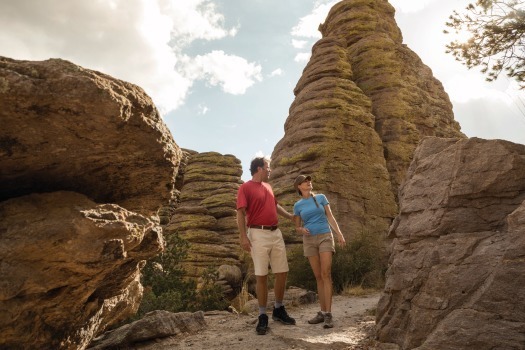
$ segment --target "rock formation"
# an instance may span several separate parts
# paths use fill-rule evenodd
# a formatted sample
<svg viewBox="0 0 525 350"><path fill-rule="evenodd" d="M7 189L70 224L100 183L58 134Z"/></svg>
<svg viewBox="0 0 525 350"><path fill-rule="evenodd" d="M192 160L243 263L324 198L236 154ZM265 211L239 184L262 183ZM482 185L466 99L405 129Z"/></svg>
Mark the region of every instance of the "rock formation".
<svg viewBox="0 0 525 350"><path fill-rule="evenodd" d="M270 337L265 337L264 344L261 348L261 339L253 335L256 319L259 312L257 300L250 296L245 296L241 305L230 306L230 311L213 310L205 312L199 311L194 313L184 312L174 313L159 310L148 313L142 319L107 332L93 341L88 350L99 350L130 349L136 350L173 349L215 349L219 350L230 349L275 349L306 348L318 348L325 345L319 343L318 339L314 338L309 342L304 340L307 323L298 321L298 325L294 327L276 324L273 330L278 332ZM302 311L301 321L312 315L317 299L316 293L298 288L289 288L286 293L283 302L287 308L295 308L296 312ZM371 301L360 301L352 304L353 308L349 313L355 315L363 313L367 304L372 306ZM275 301L274 292L270 290L268 296L268 308L272 308ZM338 340L337 345L340 349L345 343L340 341L341 337L340 332L333 332L332 337ZM344 316L344 326L355 322L354 317ZM353 342L356 337L355 331L350 331L349 339ZM323 338L324 343L330 338L330 334L326 334ZM347 306L348 304L340 303L339 305ZM372 300L377 300L375 296Z"/></svg>
<svg viewBox="0 0 525 350"><path fill-rule="evenodd" d="M0 202L1 261L0 272L2 279L0 283L0 347L12 349L46 348L61 349L73 349L84 348L100 328L137 311L142 295L142 287L139 282L140 261L159 253L164 246L160 227L149 219L113 204L98 205L79 193L58 192L28 195Z"/></svg>
<svg viewBox="0 0 525 350"><path fill-rule="evenodd" d="M202 311L192 313L186 312L174 313L162 310L156 310L147 314L141 319L106 333L102 336L96 339L90 346L88 350L103 350L147 347L149 342L157 343L163 339L170 337L181 336L188 334L194 334L205 329L207 325Z"/></svg>
<svg viewBox="0 0 525 350"><path fill-rule="evenodd" d="M0 201L36 192L49 192L64 190L82 193L98 203L116 203L127 209L148 215L155 215L160 203L168 202L172 195L173 181L181 154L171 135L150 98L138 87L103 74L80 67L64 60L54 59L40 62L15 60L0 57L0 97L2 128L0 132L0 155L2 163L0 170Z"/></svg>
<svg viewBox="0 0 525 350"><path fill-rule="evenodd" d="M231 155L224 155L214 152L199 153L185 149L185 165L179 173L180 183L180 203L174 212L174 216L164 230L166 238L175 233L190 243L188 255L183 264L188 276L199 278L209 267L218 269L220 265L231 265L239 267L241 263L241 250L239 245L238 232L236 221L236 196L238 188L242 182L241 178L242 170L239 159Z"/></svg>
<svg viewBox="0 0 525 350"><path fill-rule="evenodd" d="M312 47L312 55L294 91L296 97L291 106L285 125L285 134L272 153L272 182L280 201L289 208L298 198L292 187L293 179L301 173L313 174L314 190L326 193L344 234L348 237L357 232L384 235L397 212L396 197L398 186L403 180L418 141L425 135L445 137L464 137L457 122L453 120L452 106L440 82L433 77L431 71L409 48L402 44L402 35L394 20L394 8L385 0L346 0L338 3L331 9L325 21L320 27L322 38Z"/></svg>
<svg viewBox="0 0 525 350"><path fill-rule="evenodd" d="M525 294L522 287L525 283L525 146L499 140L488 141L475 138L466 140L425 138L417 149L406 180L400 191L400 211L389 232L394 241L385 288L377 309L378 336L380 341L397 344L403 349L522 349L525 343Z"/></svg>
<svg viewBox="0 0 525 350"><path fill-rule="evenodd" d="M19 349L84 349L94 336L111 324L127 317L136 311L142 296L142 287L138 281L139 271L145 259L153 257L163 249L164 243L156 214L158 209L172 200L176 174L181 153L149 97L139 87L58 59L36 62L0 58L0 118L2 125L0 132L0 274L0 348Z"/></svg>

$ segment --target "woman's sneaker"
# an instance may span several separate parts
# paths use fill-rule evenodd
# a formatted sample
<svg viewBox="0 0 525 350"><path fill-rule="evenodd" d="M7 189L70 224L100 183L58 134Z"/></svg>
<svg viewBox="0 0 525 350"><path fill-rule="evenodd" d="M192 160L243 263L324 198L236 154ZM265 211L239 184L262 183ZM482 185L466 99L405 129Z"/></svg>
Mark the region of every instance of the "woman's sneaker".
<svg viewBox="0 0 525 350"><path fill-rule="evenodd" d="M284 305L283 305L278 308L274 307L272 315L273 320L282 322L284 324L291 325L295 325L296 323L295 319L289 316L286 311L284 307Z"/></svg>
<svg viewBox="0 0 525 350"><path fill-rule="evenodd" d="M268 327L268 316L265 314L261 314L258 318L258 322L256 328L256 330L257 334L262 335L266 334Z"/></svg>
<svg viewBox="0 0 525 350"><path fill-rule="evenodd" d="M330 313L326 313L324 316L324 323L323 327L326 328L333 328L332 314Z"/></svg>
<svg viewBox="0 0 525 350"><path fill-rule="evenodd" d="M325 318L322 312L320 310L313 319L308 320L309 325L310 324L318 324L324 322Z"/></svg>

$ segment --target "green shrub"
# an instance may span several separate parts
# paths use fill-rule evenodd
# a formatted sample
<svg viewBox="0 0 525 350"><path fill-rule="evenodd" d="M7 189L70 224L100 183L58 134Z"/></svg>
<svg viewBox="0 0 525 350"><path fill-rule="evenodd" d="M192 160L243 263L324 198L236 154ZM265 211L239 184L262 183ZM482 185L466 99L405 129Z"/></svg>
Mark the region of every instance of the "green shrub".
<svg viewBox="0 0 525 350"><path fill-rule="evenodd" d="M333 257L332 264L332 276L334 292L340 293L349 286L358 286L374 288L383 287L386 264L385 243L381 238L362 233L349 240L344 248L336 247L336 252ZM299 246L291 248L288 255L290 268L288 279L288 284L310 290L316 291L316 281L307 258L303 256L303 249L301 244Z"/></svg>
<svg viewBox="0 0 525 350"><path fill-rule="evenodd" d="M347 286L353 285L357 285L365 287L380 288L384 282L384 278L387 260L385 250L385 242L379 237L365 233L361 233L356 235L353 239L349 240L344 248L336 248L332 266L332 277L335 292L339 293L344 290Z"/></svg>
<svg viewBox="0 0 525 350"><path fill-rule="evenodd" d="M303 253L303 248L302 244L295 246L289 250L288 254L289 266L289 272L287 278L287 286L294 286L309 290L315 291L317 290L316 281L308 260Z"/></svg>
<svg viewBox="0 0 525 350"><path fill-rule="evenodd" d="M164 310L174 312L187 311L190 305L190 301L194 300L196 285L195 281L188 279L184 279L185 271L180 264L187 255L189 243L175 234L170 236L167 240L165 251L153 259L148 261L142 271L141 278L141 282L145 289L144 295L138 311L134 318L138 319L148 312L155 310Z"/></svg>
<svg viewBox="0 0 525 350"><path fill-rule="evenodd" d="M147 262L142 271L141 282L144 287L143 298L137 313L130 321L139 319L148 312L155 310L164 310L172 312L225 309L228 304L224 297L221 287L215 283L217 279L216 269L209 267L202 277L202 283L198 288L195 279L185 277L185 271L181 263L187 255L189 243L174 233L167 238L165 251L155 258Z"/></svg>
<svg viewBox="0 0 525 350"><path fill-rule="evenodd" d="M222 287L216 284L218 277L217 267L209 266L202 276L202 283L197 287L198 291L196 295L195 301L191 307L192 311L199 310L225 310L229 305L229 301L225 299Z"/></svg>
<svg viewBox="0 0 525 350"><path fill-rule="evenodd" d="M177 312L182 311L180 306L185 304L181 294L177 291L172 290L164 292L158 296L153 293L150 289L146 289L143 296L143 299L140 305L139 311L136 316L136 320L140 318L145 314L151 311L156 310L164 310L173 312Z"/></svg>

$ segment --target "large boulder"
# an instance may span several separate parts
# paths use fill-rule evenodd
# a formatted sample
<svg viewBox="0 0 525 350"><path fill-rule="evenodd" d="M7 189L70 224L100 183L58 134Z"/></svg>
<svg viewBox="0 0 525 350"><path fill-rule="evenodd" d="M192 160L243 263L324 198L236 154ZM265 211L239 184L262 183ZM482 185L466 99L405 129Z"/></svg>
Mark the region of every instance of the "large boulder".
<svg viewBox="0 0 525 350"><path fill-rule="evenodd" d="M198 333L207 327L203 312L199 311L194 313L186 312L173 313L165 310L156 310L148 313L141 319L125 325L117 329L109 331L92 342L87 350L102 350L140 348L143 346L147 348L150 343L156 343L160 342L164 339L179 336L185 336Z"/></svg>
<svg viewBox="0 0 525 350"><path fill-rule="evenodd" d="M130 210L149 215L154 215L161 204L169 201L173 194L174 179L181 156L181 152L150 98L140 87L59 59L52 59L45 61L21 61L0 57L0 119L2 123L0 130L0 201L36 192L49 192L64 190L82 193L98 203L116 203Z"/></svg>
<svg viewBox="0 0 525 350"><path fill-rule="evenodd" d="M139 282L139 272L145 260L158 254L165 247L157 211L176 200L175 180L182 152L174 141L151 99L137 86L59 59L37 62L16 60L0 57L0 175L0 325L0 347L14 349L84 349L91 339L110 325L135 312L142 297L142 287Z"/></svg>
<svg viewBox="0 0 525 350"><path fill-rule="evenodd" d="M164 243L160 227L148 218L113 204L97 204L83 195L72 192L55 192L44 194L34 194L15 198L0 202L0 276L0 347L12 349L81 349L86 347L94 336L108 325L119 321L137 311L142 295L142 287L139 281L139 272L144 260L159 253L163 248Z"/></svg>
<svg viewBox="0 0 525 350"><path fill-rule="evenodd" d="M525 343L525 294L522 289L525 282L525 146L500 140L425 138L417 149L406 180L400 191L400 212L390 229L390 237L394 240L385 288L377 309L378 340L387 343L396 343L403 349L522 349Z"/></svg>

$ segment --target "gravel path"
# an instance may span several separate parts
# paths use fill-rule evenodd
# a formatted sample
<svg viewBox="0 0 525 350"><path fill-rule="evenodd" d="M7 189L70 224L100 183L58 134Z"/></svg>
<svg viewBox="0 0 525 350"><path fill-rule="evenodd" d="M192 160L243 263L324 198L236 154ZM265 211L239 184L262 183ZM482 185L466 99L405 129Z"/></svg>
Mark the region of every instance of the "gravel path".
<svg viewBox="0 0 525 350"><path fill-rule="evenodd" d="M287 308L289 314L297 320L296 326L284 325L270 319L269 323L270 329L266 335L259 335L255 334L256 314L248 315L238 315L227 312L208 312L205 317L208 327L200 333L174 338L160 340L156 343L139 349L144 350L199 349L232 350L250 350L319 349L349 349L358 350L373 349L372 341L367 339L367 334L373 329L374 319L373 315L379 298L379 293L361 297L347 296L334 296L332 311L334 318L334 329L324 329L322 324L311 325L306 322L318 312L319 308L318 303L296 306Z"/></svg>

